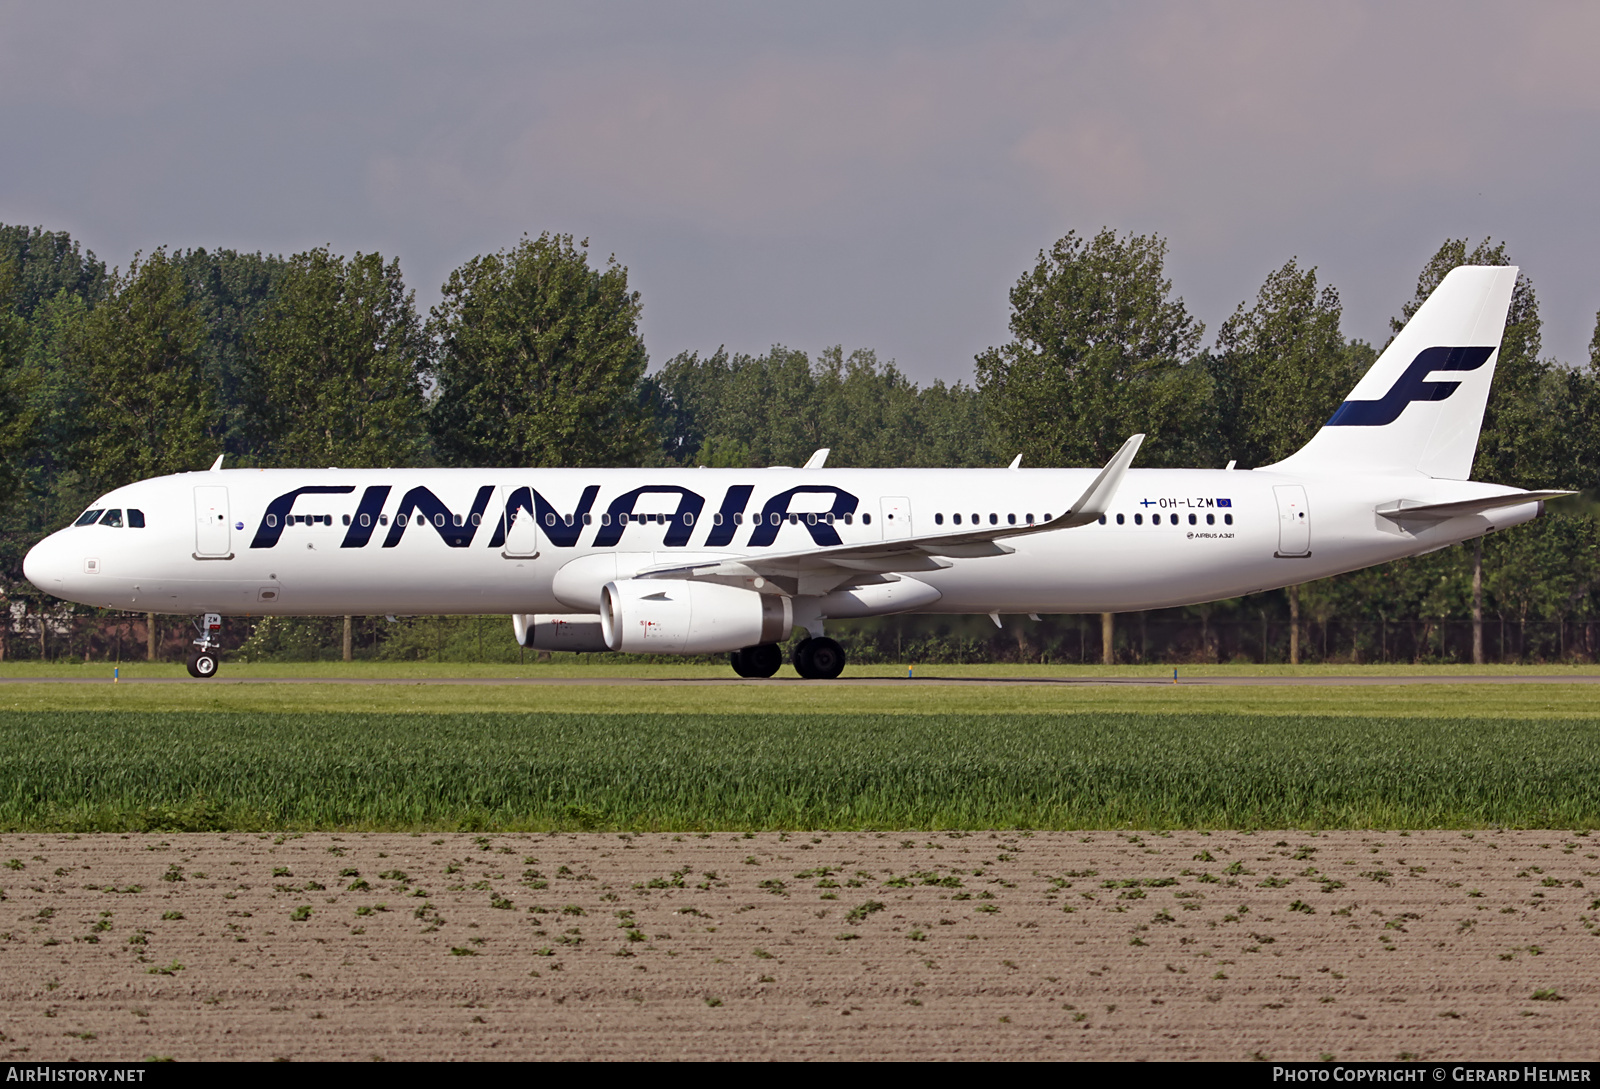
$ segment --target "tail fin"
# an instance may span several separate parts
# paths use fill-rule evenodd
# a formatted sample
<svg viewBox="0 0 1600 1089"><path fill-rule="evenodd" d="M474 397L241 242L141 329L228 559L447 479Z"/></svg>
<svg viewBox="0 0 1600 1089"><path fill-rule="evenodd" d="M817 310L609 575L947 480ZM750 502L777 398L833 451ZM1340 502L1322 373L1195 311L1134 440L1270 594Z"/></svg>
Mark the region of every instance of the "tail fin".
<svg viewBox="0 0 1600 1089"><path fill-rule="evenodd" d="M1417 473L1436 478L1465 480L1469 477L1517 272L1516 266L1483 267L1463 266L1450 271L1323 427L1300 451L1266 469L1311 472L1374 472Z"/></svg>

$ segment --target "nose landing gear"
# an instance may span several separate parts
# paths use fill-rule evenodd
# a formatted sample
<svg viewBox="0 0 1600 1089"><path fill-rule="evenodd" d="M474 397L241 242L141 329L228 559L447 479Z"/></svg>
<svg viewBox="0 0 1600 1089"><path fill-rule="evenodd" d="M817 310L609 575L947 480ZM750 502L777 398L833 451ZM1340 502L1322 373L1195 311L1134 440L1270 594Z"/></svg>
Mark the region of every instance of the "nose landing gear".
<svg viewBox="0 0 1600 1089"><path fill-rule="evenodd" d="M208 613L195 625L201 636L194 640L195 649L189 652L186 664L190 676L201 679L209 679L215 675L219 666L220 657L217 649L220 645L221 619L220 614Z"/></svg>

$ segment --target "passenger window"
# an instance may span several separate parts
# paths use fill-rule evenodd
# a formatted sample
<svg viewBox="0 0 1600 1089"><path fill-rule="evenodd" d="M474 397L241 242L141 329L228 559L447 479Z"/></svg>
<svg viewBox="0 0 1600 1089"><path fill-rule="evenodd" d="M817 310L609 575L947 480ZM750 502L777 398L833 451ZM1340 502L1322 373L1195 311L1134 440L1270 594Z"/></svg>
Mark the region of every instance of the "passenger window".
<svg viewBox="0 0 1600 1089"><path fill-rule="evenodd" d="M956 513L952 516L954 524L958 525L962 524L962 517L960 513Z"/></svg>
<svg viewBox="0 0 1600 1089"><path fill-rule="evenodd" d="M544 517L545 524L550 527L553 527L556 523L556 518L554 512L547 512Z"/></svg>
<svg viewBox="0 0 1600 1089"><path fill-rule="evenodd" d="M685 512L682 518L683 524L686 526L692 526L695 520L693 512Z"/></svg>
<svg viewBox="0 0 1600 1089"><path fill-rule="evenodd" d="M473 513L471 516L471 523L474 527L481 525L482 518L480 513ZM570 523L570 517L569 519L569 525Z"/></svg>
<svg viewBox="0 0 1600 1089"><path fill-rule="evenodd" d="M592 514L586 513L583 516L583 524L587 526L592 524L593 519Z"/></svg>
<svg viewBox="0 0 1600 1089"><path fill-rule="evenodd" d="M1119 512L1116 516L1116 521L1119 526L1125 524L1125 515Z"/></svg>
<svg viewBox="0 0 1600 1089"><path fill-rule="evenodd" d="M844 516L844 521L847 526L853 524L853 513L846 513Z"/></svg>
<svg viewBox="0 0 1600 1089"><path fill-rule="evenodd" d="M944 517L942 513L935 513L934 520L936 525L942 525L944 522Z"/></svg>
<svg viewBox="0 0 1600 1089"><path fill-rule="evenodd" d="M389 520L387 514L379 514L378 521L379 525L387 525Z"/></svg>
<svg viewBox="0 0 1600 1089"><path fill-rule="evenodd" d="M608 512L602 514L601 519L601 526L608 526L612 524L612 519L610 513Z"/></svg>
<svg viewBox="0 0 1600 1089"><path fill-rule="evenodd" d="M342 516L342 523L347 526L350 525L352 520L350 514L346 514Z"/></svg>
<svg viewBox="0 0 1600 1089"><path fill-rule="evenodd" d="M1188 517L1188 521L1191 526L1197 524L1197 516L1191 513Z"/></svg>
<svg viewBox="0 0 1600 1089"><path fill-rule="evenodd" d="M563 521L566 526L572 526L574 520L572 514L568 513L568 514L563 515Z"/></svg>
<svg viewBox="0 0 1600 1089"><path fill-rule="evenodd" d="M367 513L362 513L360 516L360 525L365 528L371 526L371 515Z"/></svg>
<svg viewBox="0 0 1600 1089"><path fill-rule="evenodd" d="M1160 525L1162 522L1161 515L1159 513L1152 515L1152 525Z"/></svg>
<svg viewBox="0 0 1600 1089"><path fill-rule="evenodd" d="M1103 525L1107 524L1107 520L1106 516L1102 514L1098 519L1098 524Z"/></svg>
<svg viewBox="0 0 1600 1089"><path fill-rule="evenodd" d="M74 524L76 526L81 526L94 524L98 521L105 508L93 509L84 512Z"/></svg>
<svg viewBox="0 0 1600 1089"><path fill-rule="evenodd" d="M864 524L870 524L872 519L870 513L863 513L862 519Z"/></svg>
<svg viewBox="0 0 1600 1089"><path fill-rule="evenodd" d="M127 512L128 524L129 528L145 528L145 520L144 513L140 509L129 508Z"/></svg>
<svg viewBox="0 0 1600 1089"><path fill-rule="evenodd" d="M989 522L992 526L998 524L998 515L992 511L989 516Z"/></svg>
<svg viewBox="0 0 1600 1089"><path fill-rule="evenodd" d="M831 511L825 515L826 524L833 525L835 521L835 516Z"/></svg>
<svg viewBox="0 0 1600 1089"><path fill-rule="evenodd" d="M1143 519L1142 514L1136 513L1134 516L1134 521L1136 525L1143 525Z"/></svg>
<svg viewBox="0 0 1600 1089"><path fill-rule="evenodd" d="M1229 525L1233 525L1233 518L1230 512L1224 516L1225 523Z"/></svg>
<svg viewBox="0 0 1600 1089"><path fill-rule="evenodd" d="M1008 524L1012 525L1016 525L1016 515L1013 513L1009 513L1007 516L1007 520Z"/></svg>
<svg viewBox="0 0 1600 1089"><path fill-rule="evenodd" d="M1214 514L1207 513L1206 518L1206 525L1215 525L1215 518Z"/></svg>
<svg viewBox="0 0 1600 1089"><path fill-rule="evenodd" d="M121 509L110 509L101 519L100 524L110 527L121 528L123 524Z"/></svg>
<svg viewBox="0 0 1600 1089"><path fill-rule="evenodd" d="M268 527L276 527L278 520L277 515L268 513L265 520Z"/></svg>
<svg viewBox="0 0 1600 1089"><path fill-rule="evenodd" d="M1035 519L1033 513L1028 513L1026 516L1026 523L1030 525L1034 524Z"/></svg>

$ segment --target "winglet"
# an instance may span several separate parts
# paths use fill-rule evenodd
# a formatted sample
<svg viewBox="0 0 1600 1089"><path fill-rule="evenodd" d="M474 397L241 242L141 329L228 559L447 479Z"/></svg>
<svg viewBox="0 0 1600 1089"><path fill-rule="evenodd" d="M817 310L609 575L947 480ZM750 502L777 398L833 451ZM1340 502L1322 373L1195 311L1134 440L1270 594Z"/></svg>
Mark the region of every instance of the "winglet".
<svg viewBox="0 0 1600 1089"><path fill-rule="evenodd" d="M225 455L225 454L220 454L211 466L209 471L219 471L222 467Z"/></svg>
<svg viewBox="0 0 1600 1089"><path fill-rule="evenodd" d="M1146 436L1142 434L1135 434L1128 439L1068 512L1047 524L1052 528L1067 528L1097 521L1109 508L1124 475Z"/></svg>
<svg viewBox="0 0 1600 1089"><path fill-rule="evenodd" d="M804 469L819 469L823 467L830 452L831 448L821 448L816 450L803 466Z"/></svg>

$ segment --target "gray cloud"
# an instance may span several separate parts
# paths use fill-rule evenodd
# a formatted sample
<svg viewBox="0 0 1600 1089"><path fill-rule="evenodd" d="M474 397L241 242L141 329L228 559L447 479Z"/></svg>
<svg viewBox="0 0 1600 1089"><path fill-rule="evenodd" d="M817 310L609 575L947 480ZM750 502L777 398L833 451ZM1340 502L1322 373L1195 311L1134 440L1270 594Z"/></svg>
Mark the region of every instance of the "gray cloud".
<svg viewBox="0 0 1600 1089"><path fill-rule="evenodd" d="M1070 229L1089 234L1104 225L1168 237L1174 285L1212 329L1290 255L1317 266L1345 295L1349 333L1380 340L1424 260L1447 235L1503 238L1540 288L1549 351L1572 362L1584 356L1600 297L1588 179L1595 176L1600 82L1586 56L1600 29L1600 10L1579 4L1139 4L1123 6L808 5L805 11L745 5L361 5L0 5L1 220L65 227L114 263L159 244L291 251L316 244L397 254L425 302L455 263L546 229L590 237L597 258L615 252L644 296L646 339L657 362L682 349L873 346L920 378L969 376L972 354L1006 337L1007 290L1039 251Z"/></svg>

